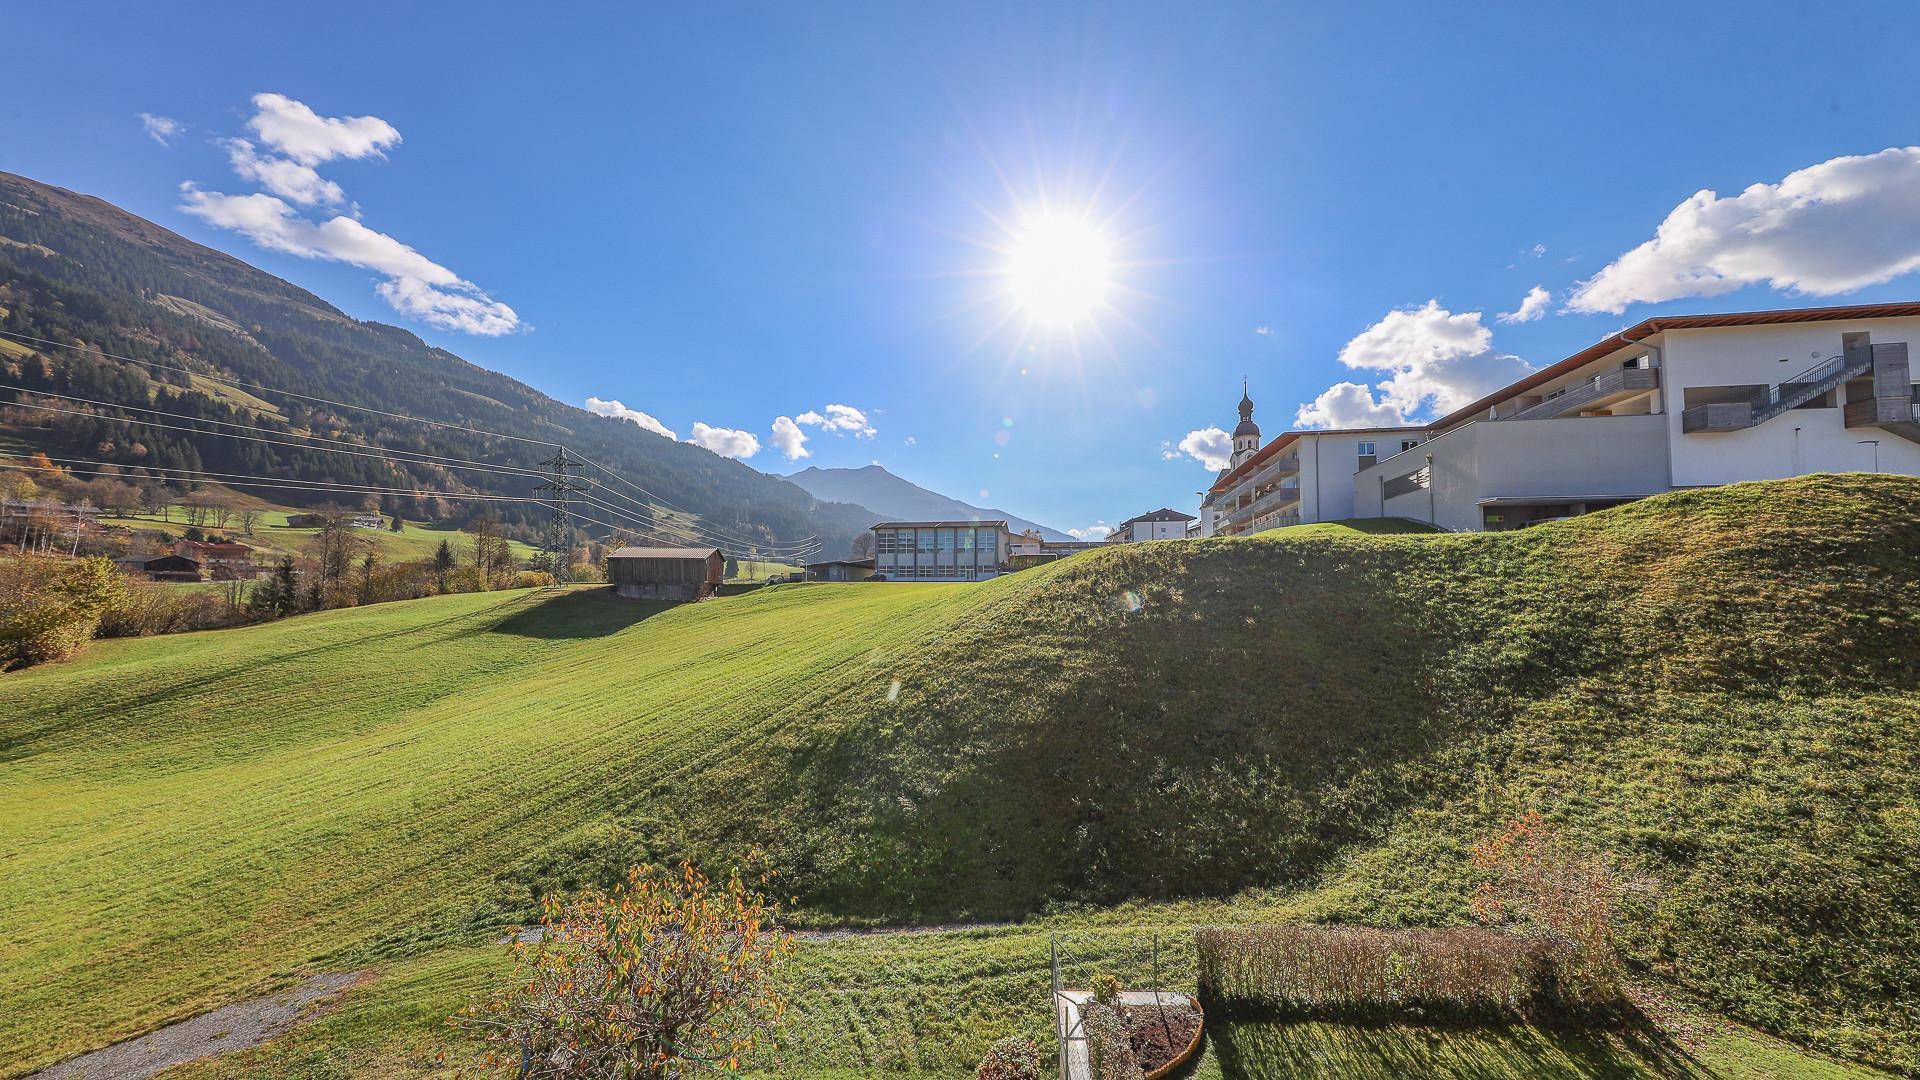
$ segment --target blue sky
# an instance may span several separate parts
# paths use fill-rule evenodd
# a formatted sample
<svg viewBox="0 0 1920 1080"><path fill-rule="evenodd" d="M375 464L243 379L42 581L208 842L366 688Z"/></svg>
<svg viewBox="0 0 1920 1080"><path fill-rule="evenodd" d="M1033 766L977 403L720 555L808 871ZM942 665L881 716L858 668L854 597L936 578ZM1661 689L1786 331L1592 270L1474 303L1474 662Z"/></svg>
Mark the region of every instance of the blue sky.
<svg viewBox="0 0 1920 1080"><path fill-rule="evenodd" d="M405 4L330 4L320 16L241 5L46 5L15 25L0 127L0 168L97 195L307 287L358 317L388 321L569 402L619 401L677 434L742 453L769 472L875 462L945 493L1081 530L1167 504L1192 510L1246 374L1269 437L1297 423L1423 417L1653 313L1912 298L1920 249L1920 162L1908 55L1920 18L1909 5L1667 4L1543 5L759 5L686 12L615 5L552 18L524 5L465 4L456 17ZM1105 304L1068 332L1031 321L1005 289L1006 247L1024 220L1090 209L1115 262ZM790 461L773 429L784 415L809 456Z"/></svg>

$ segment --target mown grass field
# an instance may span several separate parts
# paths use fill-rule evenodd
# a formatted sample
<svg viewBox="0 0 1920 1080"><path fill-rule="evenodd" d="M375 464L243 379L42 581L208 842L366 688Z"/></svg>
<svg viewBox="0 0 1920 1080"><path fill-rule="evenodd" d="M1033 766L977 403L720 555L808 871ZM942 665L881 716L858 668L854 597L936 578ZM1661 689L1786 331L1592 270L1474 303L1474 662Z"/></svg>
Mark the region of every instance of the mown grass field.
<svg viewBox="0 0 1920 1080"><path fill-rule="evenodd" d="M354 530L354 535L385 561L412 561L430 559L444 540L451 544L457 559L468 562L472 555L472 536L464 531L405 522L402 531L395 533L390 528ZM299 512L273 508L261 514L252 537L240 533L237 518L228 529L217 530L272 555L300 553L319 533L318 528L292 527L287 524L290 515ZM102 523L142 529L161 529L179 536L189 527L177 511L170 520L146 515L101 518ZM508 541L516 560L524 560L534 554L534 548L520 541Z"/></svg>
<svg viewBox="0 0 1920 1080"><path fill-rule="evenodd" d="M759 848L812 925L1019 918L1025 927L806 943L790 1075L957 1074L998 1034L1045 1030L1046 935L1070 931L1080 971L1130 963L1152 930L1278 916L1439 925L1464 919L1470 844L1522 810L1539 810L1581 841L1611 851L1650 885L1627 914L1628 951L1642 974L1765 1030L1898 1069L1918 1068L1920 781L1920 482L1890 477L1820 477L1672 496L1518 534L1462 536L1287 530L1248 539L1125 545L975 586L783 586L680 609L621 603L592 591L465 595L340 611L239 630L98 644L79 660L0 679L0 1044L14 1073L264 988L297 971L379 965L387 974L303 1037L218 1069L259 1076L420 1075L449 1036L434 1024L499 962L484 943L542 892L606 879L630 862L688 856L721 867ZM1666 1060L1550 1035L1399 1031L1319 1036L1298 1026L1223 1037L1217 1063L1325 1059L1324 1076L1390 1075L1413 1059L1444 1075L1582 1075L1578 1062L1615 1056L1628 1076ZM1683 1047L1714 1075L1803 1074L1826 1063L1729 1027Z"/></svg>

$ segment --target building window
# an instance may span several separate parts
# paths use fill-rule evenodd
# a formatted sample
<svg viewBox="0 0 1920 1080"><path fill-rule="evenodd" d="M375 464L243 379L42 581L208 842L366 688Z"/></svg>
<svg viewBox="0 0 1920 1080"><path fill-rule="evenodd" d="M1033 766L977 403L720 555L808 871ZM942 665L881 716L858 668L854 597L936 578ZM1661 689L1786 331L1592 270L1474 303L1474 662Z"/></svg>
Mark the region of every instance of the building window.
<svg viewBox="0 0 1920 1080"><path fill-rule="evenodd" d="M1410 450L1419 445L1419 441L1410 439L1401 439L1400 450L1403 452Z"/></svg>
<svg viewBox="0 0 1920 1080"><path fill-rule="evenodd" d="M1370 457L1375 456L1375 444L1370 441L1363 441L1358 443L1358 456L1365 457Z"/></svg>
<svg viewBox="0 0 1920 1080"><path fill-rule="evenodd" d="M935 538L934 530L916 530L917 550L924 553L930 553L934 552Z"/></svg>

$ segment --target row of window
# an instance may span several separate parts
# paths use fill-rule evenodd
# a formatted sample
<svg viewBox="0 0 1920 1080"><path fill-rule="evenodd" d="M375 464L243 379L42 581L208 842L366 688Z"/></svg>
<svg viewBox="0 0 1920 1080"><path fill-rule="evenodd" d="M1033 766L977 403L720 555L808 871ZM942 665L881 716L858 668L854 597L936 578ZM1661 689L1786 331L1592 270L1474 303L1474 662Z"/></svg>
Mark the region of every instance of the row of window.
<svg viewBox="0 0 1920 1080"><path fill-rule="evenodd" d="M970 552L977 548L982 551L997 551L996 530L965 528L938 528L929 529L878 530L875 535L875 549L877 554L903 553L914 551L948 553L957 551Z"/></svg>
<svg viewBox="0 0 1920 1080"><path fill-rule="evenodd" d="M1362 441L1357 443L1357 456L1364 457L1376 457L1376 445L1373 441ZM1401 439L1399 446L1399 452L1410 450L1419 444L1419 440L1413 439Z"/></svg>
<svg viewBox="0 0 1920 1080"><path fill-rule="evenodd" d="M934 579L972 579L981 576L990 576L996 572L993 567L983 567L977 570L967 566L928 566L879 567L878 571L892 580L903 580L915 578Z"/></svg>

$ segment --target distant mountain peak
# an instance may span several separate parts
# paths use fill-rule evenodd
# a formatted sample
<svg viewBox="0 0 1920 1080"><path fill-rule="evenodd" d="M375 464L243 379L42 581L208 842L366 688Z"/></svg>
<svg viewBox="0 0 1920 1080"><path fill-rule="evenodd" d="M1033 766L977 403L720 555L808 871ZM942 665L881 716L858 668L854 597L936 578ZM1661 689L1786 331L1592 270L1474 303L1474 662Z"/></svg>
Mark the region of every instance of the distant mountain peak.
<svg viewBox="0 0 1920 1080"><path fill-rule="evenodd" d="M784 477L823 501L855 503L898 520L1005 519L1014 533L1033 529L1049 540L1068 541L1074 538L1061 531L996 508L980 507L936 492L899 477L877 463L859 467L837 468L807 467Z"/></svg>

